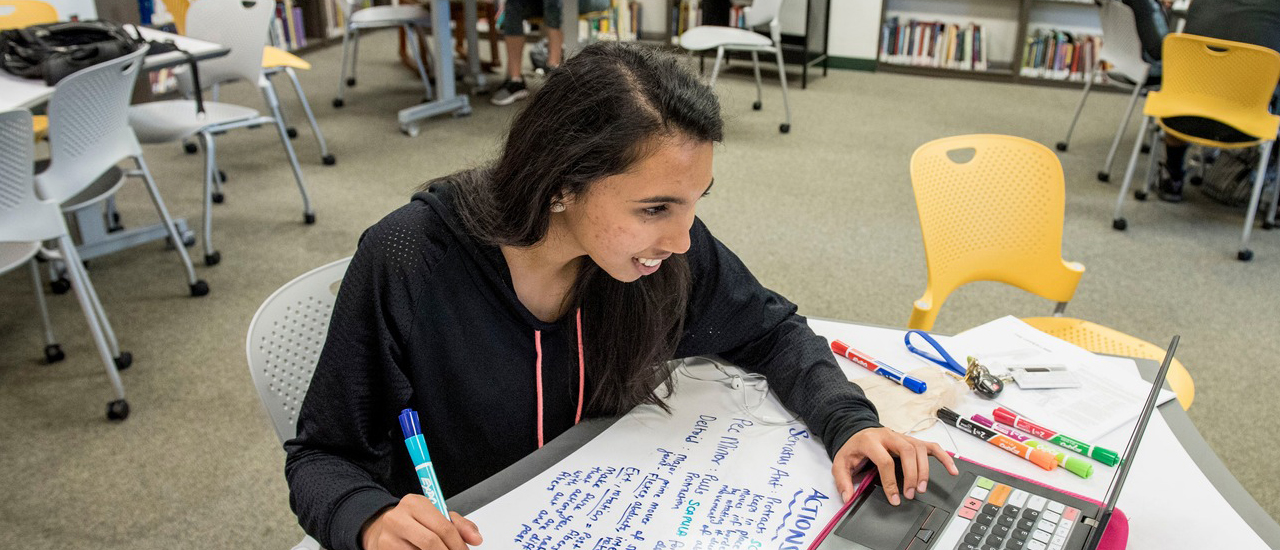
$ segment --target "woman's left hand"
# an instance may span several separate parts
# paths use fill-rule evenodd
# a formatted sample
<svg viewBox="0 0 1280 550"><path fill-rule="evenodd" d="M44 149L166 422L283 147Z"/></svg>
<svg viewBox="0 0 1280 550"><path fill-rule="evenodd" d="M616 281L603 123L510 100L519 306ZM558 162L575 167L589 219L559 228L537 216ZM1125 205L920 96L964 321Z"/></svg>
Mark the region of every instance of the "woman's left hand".
<svg viewBox="0 0 1280 550"><path fill-rule="evenodd" d="M832 470L838 489L845 503L853 496L852 471L861 467L868 459L878 468L884 491L890 503L895 506L900 505L899 488L897 484L893 456L899 456L903 471L904 497L914 500L916 493L926 493L930 469L928 461L930 455L935 456L946 468L951 475L959 475L952 458L937 443L928 443L883 427L863 429L848 439L835 455Z"/></svg>

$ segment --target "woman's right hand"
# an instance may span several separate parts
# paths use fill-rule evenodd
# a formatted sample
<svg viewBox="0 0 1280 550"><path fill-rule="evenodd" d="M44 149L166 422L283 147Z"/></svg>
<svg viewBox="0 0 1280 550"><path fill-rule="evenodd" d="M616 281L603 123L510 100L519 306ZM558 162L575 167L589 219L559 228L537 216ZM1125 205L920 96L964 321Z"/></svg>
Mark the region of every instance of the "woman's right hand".
<svg viewBox="0 0 1280 550"><path fill-rule="evenodd" d="M410 494L403 497L397 505L382 512L365 525L361 538L364 550L467 550L469 545L478 545L482 543L482 538L475 524L455 512L450 513L452 521L447 520L424 495Z"/></svg>

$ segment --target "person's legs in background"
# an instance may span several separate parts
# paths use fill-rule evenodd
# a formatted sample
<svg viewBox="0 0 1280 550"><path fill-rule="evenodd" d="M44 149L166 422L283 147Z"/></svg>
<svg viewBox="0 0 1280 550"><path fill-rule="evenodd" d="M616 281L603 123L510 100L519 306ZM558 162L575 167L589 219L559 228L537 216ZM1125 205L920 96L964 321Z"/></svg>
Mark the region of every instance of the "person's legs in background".
<svg viewBox="0 0 1280 550"><path fill-rule="evenodd" d="M507 57L506 63L507 77L503 84L495 91L490 100L494 105L505 106L528 97L528 90L523 80L522 69L522 60L525 41L524 30L524 21L529 17L537 16L536 7L538 0L507 0L500 16L499 27L502 33Z"/></svg>
<svg viewBox="0 0 1280 550"><path fill-rule="evenodd" d="M1180 202L1184 199L1182 193L1185 177L1185 158L1189 147L1187 143L1171 135L1165 134L1164 141L1166 156L1161 172L1158 188L1158 195L1161 200L1168 202Z"/></svg>

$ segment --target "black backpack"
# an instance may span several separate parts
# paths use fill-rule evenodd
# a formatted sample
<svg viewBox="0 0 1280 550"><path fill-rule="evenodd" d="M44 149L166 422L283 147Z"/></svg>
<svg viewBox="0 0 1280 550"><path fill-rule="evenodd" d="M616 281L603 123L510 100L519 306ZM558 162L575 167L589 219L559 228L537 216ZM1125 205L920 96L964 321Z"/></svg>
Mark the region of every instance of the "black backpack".
<svg viewBox="0 0 1280 550"><path fill-rule="evenodd" d="M63 78L81 69L131 53L144 43L126 33L118 24L102 21L72 21L30 26L26 28L0 31L0 63L7 72L27 78L44 80L47 85L54 85Z"/></svg>

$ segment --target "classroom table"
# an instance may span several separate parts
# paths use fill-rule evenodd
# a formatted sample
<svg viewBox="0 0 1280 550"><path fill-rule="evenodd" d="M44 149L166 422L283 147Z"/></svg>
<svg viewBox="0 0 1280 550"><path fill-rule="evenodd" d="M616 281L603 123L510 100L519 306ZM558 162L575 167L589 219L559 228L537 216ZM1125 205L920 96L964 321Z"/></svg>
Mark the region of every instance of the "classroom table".
<svg viewBox="0 0 1280 550"><path fill-rule="evenodd" d="M1232 510L1271 548L1280 548L1280 525L1266 513L1231 474L1208 446L1175 399L1161 405L1158 410L1172 432L1200 471L1221 495ZM616 418L589 419L549 442L542 448L486 480L449 499L449 508L464 515L476 510L554 465L612 425ZM1166 541L1154 540L1149 536L1140 541L1131 536L1129 544L1132 548L1140 543L1146 547L1179 548L1180 532L1170 531ZM1151 380L1160 366L1154 361L1137 359L1138 368L1144 379ZM1186 526L1208 529L1213 527L1203 524L1199 515L1188 510ZM1132 534L1144 517L1129 508L1128 512ZM1130 491L1134 489L1131 482L1122 494L1121 508L1125 509L1126 500L1133 507ZM1140 461L1135 461L1135 471L1143 466ZM835 322L850 326L864 326L853 323ZM819 334L823 334L822 329L814 328ZM1170 480L1175 487L1177 480Z"/></svg>
<svg viewBox="0 0 1280 550"><path fill-rule="evenodd" d="M162 224L111 232L106 225L105 217L97 209L82 209L74 214L80 237L78 248L81 257L86 260L98 257L145 243L168 238L168 233ZM43 80L22 78L0 70L0 112L19 109L28 109L47 102L54 92L55 86L47 86ZM198 61L224 56L231 51L226 46L145 27L125 25L130 32L134 30L145 39L160 42L172 40L178 47L189 53ZM181 53L176 51L144 57L143 70L151 71L178 66L187 63L187 58ZM178 218L173 221L179 233L185 237L193 236L184 219ZM124 177L117 167L102 176L107 179Z"/></svg>
<svg viewBox="0 0 1280 550"><path fill-rule="evenodd" d="M450 0L432 0L430 8L432 33L434 37L437 61L434 68L436 85L434 98L430 101L400 110L397 115L401 131L411 137L416 137L420 130L419 124L422 120L443 114L451 114L456 117L468 115L472 112L468 96L457 94L454 70L454 60L451 29ZM468 68L475 79L477 88L482 89L486 86L486 77L480 69L478 42L476 0L463 0L466 38L468 55Z"/></svg>

